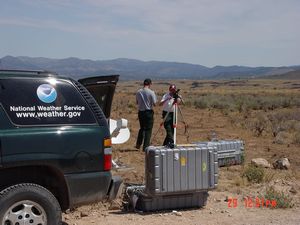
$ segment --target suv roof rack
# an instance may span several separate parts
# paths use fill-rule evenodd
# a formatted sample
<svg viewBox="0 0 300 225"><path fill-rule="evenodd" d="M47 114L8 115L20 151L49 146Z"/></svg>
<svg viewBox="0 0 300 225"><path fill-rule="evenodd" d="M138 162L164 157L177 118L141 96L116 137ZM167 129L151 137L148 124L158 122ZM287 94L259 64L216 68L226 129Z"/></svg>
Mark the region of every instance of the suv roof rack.
<svg viewBox="0 0 300 225"><path fill-rule="evenodd" d="M0 73L8 73L12 74L16 73L21 74L19 73L24 74L28 74L45 75L50 75L48 74L55 75L59 75L55 72L54 72L46 70L27 70L11 69L0 69Z"/></svg>

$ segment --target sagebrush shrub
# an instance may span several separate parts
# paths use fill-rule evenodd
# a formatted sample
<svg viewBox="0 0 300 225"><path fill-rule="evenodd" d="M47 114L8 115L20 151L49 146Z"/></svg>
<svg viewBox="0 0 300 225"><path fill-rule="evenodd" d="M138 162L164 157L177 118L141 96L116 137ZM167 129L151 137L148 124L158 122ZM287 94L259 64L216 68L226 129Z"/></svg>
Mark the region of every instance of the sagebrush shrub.
<svg viewBox="0 0 300 225"><path fill-rule="evenodd" d="M261 183L263 181L264 177L264 169L260 167L257 167L253 165L249 165L244 169L242 177L245 177L249 182L254 183Z"/></svg>

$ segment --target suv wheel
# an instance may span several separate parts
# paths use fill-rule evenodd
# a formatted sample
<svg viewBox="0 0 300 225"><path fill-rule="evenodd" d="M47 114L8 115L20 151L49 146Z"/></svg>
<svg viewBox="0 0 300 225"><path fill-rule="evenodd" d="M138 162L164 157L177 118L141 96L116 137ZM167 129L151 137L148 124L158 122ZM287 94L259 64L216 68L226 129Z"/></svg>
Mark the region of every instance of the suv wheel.
<svg viewBox="0 0 300 225"><path fill-rule="evenodd" d="M61 224L61 209L59 204L57 200L51 192L41 186L35 184L27 183L19 184L7 188L0 192L0 225L57 225Z"/></svg>

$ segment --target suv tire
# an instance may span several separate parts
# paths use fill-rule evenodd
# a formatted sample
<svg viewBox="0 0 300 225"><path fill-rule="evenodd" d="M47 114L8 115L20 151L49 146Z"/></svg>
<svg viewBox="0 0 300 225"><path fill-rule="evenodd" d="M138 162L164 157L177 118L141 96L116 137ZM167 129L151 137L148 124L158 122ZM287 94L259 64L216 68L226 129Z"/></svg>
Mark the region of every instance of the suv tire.
<svg viewBox="0 0 300 225"><path fill-rule="evenodd" d="M57 200L52 193L43 187L42 186L30 183L23 183L15 185L9 187L0 192L0 225L30 224L33 225L61 225L61 209L59 204Z"/></svg>

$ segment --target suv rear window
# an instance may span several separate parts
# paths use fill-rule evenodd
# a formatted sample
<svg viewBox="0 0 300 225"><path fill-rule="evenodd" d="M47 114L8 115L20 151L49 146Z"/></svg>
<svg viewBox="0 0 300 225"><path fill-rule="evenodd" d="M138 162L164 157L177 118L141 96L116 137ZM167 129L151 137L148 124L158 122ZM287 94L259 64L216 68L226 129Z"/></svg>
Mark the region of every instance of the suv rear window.
<svg viewBox="0 0 300 225"><path fill-rule="evenodd" d="M58 79L51 77L43 79L41 78L33 79L29 78L7 79L0 79L0 101L12 122L17 125L44 125L67 124L86 124L97 123L94 116L86 102L81 95L73 85L72 83L62 79Z"/></svg>

